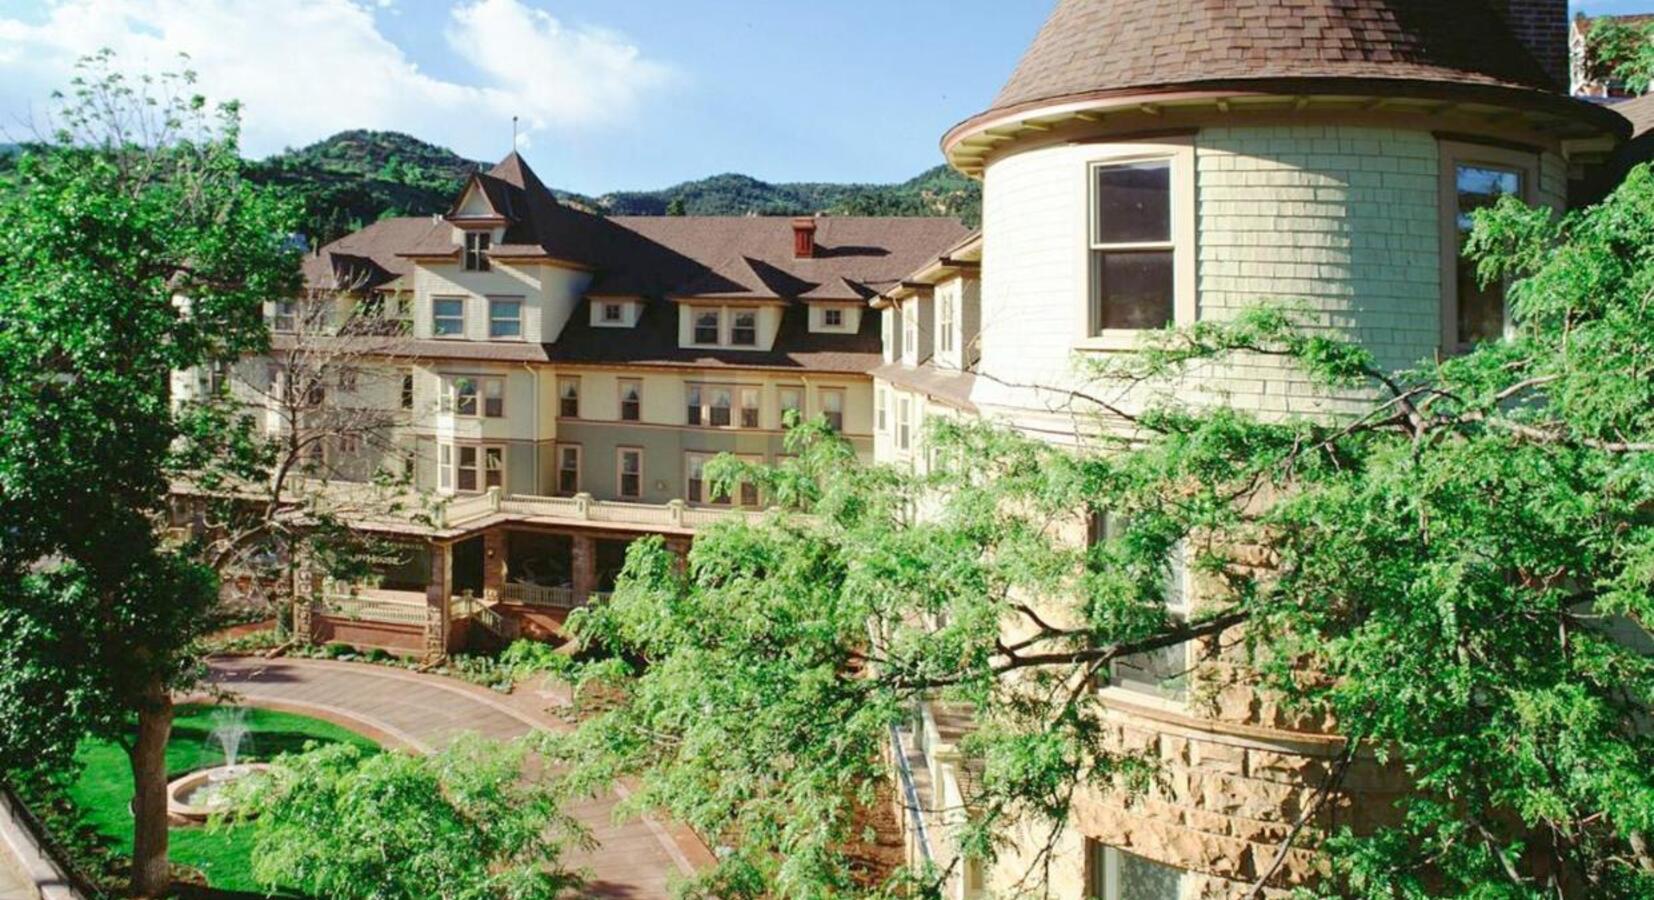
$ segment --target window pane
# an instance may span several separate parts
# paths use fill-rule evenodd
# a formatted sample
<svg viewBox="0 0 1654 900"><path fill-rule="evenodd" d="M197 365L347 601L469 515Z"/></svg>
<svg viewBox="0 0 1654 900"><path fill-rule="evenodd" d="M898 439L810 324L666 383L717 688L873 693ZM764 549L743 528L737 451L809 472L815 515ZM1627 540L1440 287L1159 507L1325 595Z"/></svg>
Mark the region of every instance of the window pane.
<svg viewBox="0 0 1654 900"><path fill-rule="evenodd" d="M1171 241L1170 210L1170 164L1167 160L1098 167L1095 171L1096 230L1094 240L1099 244Z"/></svg>
<svg viewBox="0 0 1654 900"><path fill-rule="evenodd" d="M490 337L521 337L521 301L495 301L491 304Z"/></svg>
<svg viewBox="0 0 1654 900"><path fill-rule="evenodd" d="M1122 850L1116 850L1118 865L1118 900L1177 900L1180 896L1180 871Z"/></svg>
<svg viewBox="0 0 1654 900"><path fill-rule="evenodd" d="M1185 643L1121 657L1115 661L1115 683L1122 688L1168 699L1181 700L1187 697L1187 671L1190 667Z"/></svg>
<svg viewBox="0 0 1654 900"><path fill-rule="evenodd" d="M1505 317L1505 286L1500 281L1481 287L1473 262L1462 257L1455 263L1458 296L1457 331L1461 343L1498 338L1503 334ZM1477 210L1492 207L1501 196L1521 194L1521 175L1518 171L1463 164L1456 166L1457 226L1461 246L1474 224L1472 214Z"/></svg>
<svg viewBox="0 0 1654 900"><path fill-rule="evenodd" d="M694 331L694 342L701 344L716 344L719 340L719 322L720 314L715 311L696 313Z"/></svg>
<svg viewBox="0 0 1654 900"><path fill-rule="evenodd" d="M1172 251L1092 251L1093 314L1097 329L1148 329L1165 327L1173 321L1174 268Z"/></svg>

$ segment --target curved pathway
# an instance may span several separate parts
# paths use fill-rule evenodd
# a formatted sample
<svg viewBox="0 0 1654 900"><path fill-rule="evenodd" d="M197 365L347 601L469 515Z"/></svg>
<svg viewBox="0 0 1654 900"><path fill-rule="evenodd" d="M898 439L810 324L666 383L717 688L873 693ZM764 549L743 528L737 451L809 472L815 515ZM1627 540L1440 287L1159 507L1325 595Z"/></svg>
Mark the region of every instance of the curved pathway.
<svg viewBox="0 0 1654 900"><path fill-rule="evenodd" d="M463 732L476 732L492 738L514 738L534 730L561 731L568 727L545 714L529 695L503 696L487 689L443 677L380 666L319 660L236 657L211 660L212 686L239 695L247 704L308 714L356 729L389 745L428 753ZM615 822L613 812L617 797L588 800L570 810L586 824L599 845L594 852L572 854L566 862L591 876L583 895L634 898L668 898L668 882L713 859L704 846L684 830L667 828L649 819Z"/></svg>

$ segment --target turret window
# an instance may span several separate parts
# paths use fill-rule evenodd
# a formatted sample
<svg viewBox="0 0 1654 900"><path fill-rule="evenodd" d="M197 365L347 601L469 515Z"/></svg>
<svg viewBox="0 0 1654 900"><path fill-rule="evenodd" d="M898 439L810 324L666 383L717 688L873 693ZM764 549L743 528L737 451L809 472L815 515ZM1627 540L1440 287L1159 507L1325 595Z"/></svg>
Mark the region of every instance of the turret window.
<svg viewBox="0 0 1654 900"><path fill-rule="evenodd" d="M1092 172L1090 243L1090 285L1092 334L1114 331L1164 328L1175 320L1175 249L1172 220L1172 159L1153 159L1093 165Z"/></svg>
<svg viewBox="0 0 1654 900"><path fill-rule="evenodd" d="M1501 280L1481 285L1476 262L1464 255L1464 246L1473 227L1475 211L1494 207L1505 195L1531 203L1536 173L1536 155L1513 149L1443 142L1442 174L1443 344L1451 350L1504 336L1508 327L1507 284Z"/></svg>

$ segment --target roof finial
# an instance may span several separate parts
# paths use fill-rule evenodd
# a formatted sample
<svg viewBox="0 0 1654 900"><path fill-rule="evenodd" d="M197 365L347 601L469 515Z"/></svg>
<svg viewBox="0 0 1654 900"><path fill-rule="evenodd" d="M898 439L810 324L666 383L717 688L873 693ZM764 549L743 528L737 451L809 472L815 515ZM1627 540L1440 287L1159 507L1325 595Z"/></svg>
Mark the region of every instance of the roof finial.
<svg viewBox="0 0 1654 900"><path fill-rule="evenodd" d="M517 151L518 135L518 116L512 115L512 139L510 149L513 153Z"/></svg>

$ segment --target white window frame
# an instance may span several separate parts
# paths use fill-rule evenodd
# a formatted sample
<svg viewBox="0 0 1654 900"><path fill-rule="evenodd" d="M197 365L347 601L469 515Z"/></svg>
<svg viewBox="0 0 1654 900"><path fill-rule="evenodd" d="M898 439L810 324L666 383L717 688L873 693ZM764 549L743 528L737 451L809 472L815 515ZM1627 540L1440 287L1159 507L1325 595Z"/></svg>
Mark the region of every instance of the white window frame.
<svg viewBox="0 0 1654 900"><path fill-rule="evenodd" d="M295 333L297 329L299 303L295 300L287 299L273 301L270 329L274 332L285 333Z"/></svg>
<svg viewBox="0 0 1654 900"><path fill-rule="evenodd" d="M691 427L725 429L739 428L739 419L736 412L740 392L743 386L737 385L693 382L685 385L685 423ZM727 421L721 424L714 422L714 412L723 409ZM728 402L722 405L715 402L714 398L722 394ZM689 410L697 410L693 414Z"/></svg>
<svg viewBox="0 0 1654 900"><path fill-rule="evenodd" d="M777 420L781 427L786 427L786 413L790 410L797 410L801 422L805 413L804 408L804 390L802 386L785 385L777 387ZM789 397L793 400L792 404L788 404Z"/></svg>
<svg viewBox="0 0 1654 900"><path fill-rule="evenodd" d="M557 413L559 418L568 418L577 419L581 418L581 380L579 376L560 376L557 381ZM567 412L566 404L572 399L574 412Z"/></svg>
<svg viewBox="0 0 1654 900"><path fill-rule="evenodd" d="M946 291L938 291L935 298L937 322L937 351L939 355L944 354L951 356L954 351L955 336L954 332L955 322L955 294L951 289Z"/></svg>
<svg viewBox="0 0 1654 900"><path fill-rule="evenodd" d="M818 389L818 401L822 413L829 425L834 430L840 433L845 433L844 424L845 408L847 400L847 391L841 387L823 387ZM827 397L836 397L837 410L830 409Z"/></svg>
<svg viewBox="0 0 1654 900"><path fill-rule="evenodd" d="M690 306L689 310L690 320L690 341L693 346L714 347L723 345L725 332L725 311L723 307ZM716 340L709 342L701 340L699 318L704 315L715 316Z"/></svg>
<svg viewBox="0 0 1654 900"><path fill-rule="evenodd" d="M465 297L446 295L431 297L431 332L433 339L446 340L461 340L466 338L466 316L468 304ZM459 316L439 315L439 304L450 302L459 304ZM445 321L458 321L458 331L444 333L438 325Z"/></svg>
<svg viewBox="0 0 1654 900"><path fill-rule="evenodd" d="M734 498L725 494L721 500L712 499L710 487L704 473L704 466L718 454L699 452L685 452L684 457L684 495L686 502L701 505L730 507L734 505ZM695 477L698 471L701 477Z"/></svg>
<svg viewBox="0 0 1654 900"><path fill-rule="evenodd" d="M896 448L900 451L907 451L911 449L912 399L904 394L897 397L896 406Z"/></svg>
<svg viewBox="0 0 1654 900"><path fill-rule="evenodd" d="M519 296L489 296L487 300L488 308L488 340L501 341L521 341L525 339L523 318L524 298ZM516 304L516 316L511 318L502 318L495 313L501 305ZM510 323L515 325L516 334L497 334L495 330L497 323Z"/></svg>
<svg viewBox="0 0 1654 900"><path fill-rule="evenodd" d="M756 429L761 428L762 390L759 386L744 385L739 387L737 400L739 413L736 426L743 429Z"/></svg>
<svg viewBox="0 0 1654 900"><path fill-rule="evenodd" d="M889 402L890 389L881 385L875 391L875 427L877 432L885 434L888 430L887 410Z"/></svg>
<svg viewBox="0 0 1654 900"><path fill-rule="evenodd" d="M478 231L466 230L462 240L462 270L469 272L486 272L491 270L491 261L488 255L492 245L492 233L488 231Z"/></svg>
<svg viewBox="0 0 1654 900"><path fill-rule="evenodd" d="M634 378L622 378L617 381L618 413L618 421L638 422L642 421L643 380ZM628 402L627 395L629 389L634 390L636 399L632 401L635 407L635 415L631 417L626 416Z"/></svg>
<svg viewBox="0 0 1654 900"><path fill-rule="evenodd" d="M1078 264L1075 271L1081 274L1076 287L1075 347L1084 350L1133 350L1137 345L1140 329L1095 329L1092 305L1092 252L1097 249L1120 249L1134 246L1147 250L1149 245L1101 245L1094 243L1096 215L1095 171L1101 167L1162 160L1170 162L1170 247L1173 254L1173 327L1186 327L1198 319L1196 275L1196 186L1194 141L1192 136L1094 146L1079 169L1083 219L1078 232Z"/></svg>
<svg viewBox="0 0 1654 900"><path fill-rule="evenodd" d="M1532 205L1538 196L1539 152L1448 140L1439 140L1440 164L1439 199L1441 278L1441 346L1449 353L1463 352L1472 345L1459 339L1458 323L1459 307L1458 272L1459 258L1457 170L1461 164L1518 172L1521 180L1520 200ZM1507 337L1512 329L1507 291L1503 330Z"/></svg>
<svg viewBox="0 0 1654 900"><path fill-rule="evenodd" d="M759 337L759 313L757 309L735 308L729 314L729 330L728 343L730 347L747 348L757 348ZM750 331L751 340L737 340L738 331ZM750 318L750 328L738 324L745 318Z"/></svg>
<svg viewBox="0 0 1654 900"><path fill-rule="evenodd" d="M507 453L505 445L497 443L453 443L445 442L438 445L438 472L439 490L454 493L482 493L492 486L489 481L496 481L503 494L506 490L507 466ZM474 487L466 488L461 486L461 475L468 471L473 473ZM466 452L472 453L473 464L468 466L463 463ZM498 460L498 467L489 465L491 457ZM489 473L497 473L492 479Z"/></svg>
<svg viewBox="0 0 1654 900"><path fill-rule="evenodd" d="M581 492L583 479L583 448L580 444L559 443L554 446L555 458L553 493L558 496L572 496ZM574 468L574 485L572 490L564 488L563 474L569 470L564 464L568 451L573 452Z"/></svg>
<svg viewBox="0 0 1654 900"><path fill-rule="evenodd" d="M616 495L622 499L637 500L642 498L644 483L644 448L636 446L618 446L616 450ZM633 474L636 479L636 491L629 493L625 489L626 469L626 461L628 457L636 457L636 470Z"/></svg>
<svg viewBox="0 0 1654 900"><path fill-rule="evenodd" d="M487 376L464 374L443 374L441 378L439 413L459 418L504 418L506 413L505 392L505 378L500 376ZM474 383L472 410L468 412L462 411L460 388L463 381ZM495 398L499 400L497 413L491 415L488 409L490 401Z"/></svg>
<svg viewBox="0 0 1654 900"><path fill-rule="evenodd" d="M903 332L902 339L902 360L909 365L916 365L918 361L918 312L916 307L919 301L916 296L905 304L901 320ZM907 304L913 304L915 308L910 310L906 308Z"/></svg>

